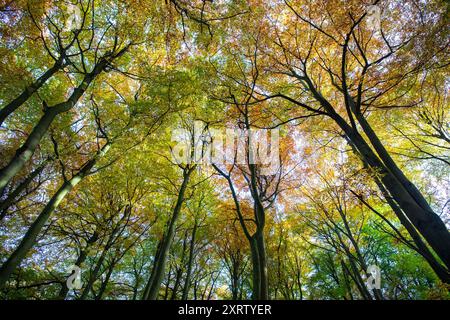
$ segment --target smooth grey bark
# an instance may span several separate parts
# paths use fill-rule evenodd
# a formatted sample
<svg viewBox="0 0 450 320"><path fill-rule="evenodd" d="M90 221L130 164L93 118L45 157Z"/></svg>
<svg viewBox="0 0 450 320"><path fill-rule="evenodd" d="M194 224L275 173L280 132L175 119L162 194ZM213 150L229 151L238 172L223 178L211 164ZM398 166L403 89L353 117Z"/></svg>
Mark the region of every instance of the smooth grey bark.
<svg viewBox="0 0 450 320"><path fill-rule="evenodd" d="M18 246L10 256L0 268L0 288L4 287L7 281L16 268L18 267L29 251L33 247L40 232L51 215L57 208L61 202L73 188L87 176L96 163L98 159L108 151L110 147L110 143L107 143L98 151L94 157L90 160L70 179L65 181L53 196L30 227Z"/></svg>
<svg viewBox="0 0 450 320"><path fill-rule="evenodd" d="M164 274L165 266L167 260L168 252L172 243L175 230L175 226L179 216L184 200L184 196L189 182L190 176L194 169L194 167L192 167L183 171L183 180L178 195L175 207L166 232L161 243L158 254L155 257L155 263L149 280L143 294L143 300L156 300L160 289Z"/></svg>
<svg viewBox="0 0 450 320"><path fill-rule="evenodd" d="M253 237L255 238L258 262L259 280L259 292L257 298L259 300L269 300L268 283L267 256L264 237L265 219L265 211L261 201L256 180L257 175L256 170L256 165L249 163L248 165L250 170L250 188L253 200L254 200L254 211L256 223L256 231ZM250 125L246 126L250 129ZM249 146L251 143L249 140Z"/></svg>
<svg viewBox="0 0 450 320"><path fill-rule="evenodd" d="M130 43L116 52L117 46L115 44L113 51L100 58L93 68L91 72L85 74L83 79L79 86L74 89L69 99L64 102L55 105L51 107L45 106L44 114L32 131L24 143L16 152L14 156L7 165L0 170L0 194L2 194L4 189L11 179L22 169L26 162L30 160L41 140L48 130L56 116L67 111L71 110L86 91L95 78L107 68L112 62L114 60L126 53L132 44Z"/></svg>
<svg viewBox="0 0 450 320"><path fill-rule="evenodd" d="M61 186L30 227L19 245L0 269L0 287L3 287L10 276L16 268L18 266L35 243L38 236L48 219L68 193L82 180L82 175L76 175Z"/></svg>
<svg viewBox="0 0 450 320"><path fill-rule="evenodd" d="M256 234L256 241L258 249L258 258L260 277L260 291L259 295L258 300L269 300L268 283L268 277L267 260L267 256L264 236L263 234L263 230L262 230Z"/></svg>
<svg viewBox="0 0 450 320"><path fill-rule="evenodd" d="M404 213L414 226L422 235L448 268L450 265L450 234L442 220L432 211L422 208L392 173L378 162L376 158L369 158L366 152L366 161L372 163L371 167L378 170L381 175L380 180L385 187ZM368 148L360 141L358 141L357 149L363 150Z"/></svg>
<svg viewBox="0 0 450 320"><path fill-rule="evenodd" d="M399 168L386 149L364 116L359 112L355 111L356 117L357 120L366 135L380 158L389 170L398 180L422 208L429 211L433 211L424 197L413 183L404 175L403 171Z"/></svg>
<svg viewBox="0 0 450 320"><path fill-rule="evenodd" d="M24 103L51 77L63 67L63 59L62 57L55 61L54 65L50 68L35 81L31 84L26 87L22 93L0 110L0 126L2 125L5 119L15 111Z"/></svg>
<svg viewBox="0 0 450 320"><path fill-rule="evenodd" d="M402 236L394 225L364 200L361 196L350 190L363 204L380 217L397 233L404 243L421 255L425 259L442 282L446 283L450 283L450 272L438 261L424 241L414 226L405 215L401 208L397 204L381 182L376 176L374 180L385 199L401 223L405 228L416 246L411 245L407 239ZM362 157L362 156L351 141L348 141L354 153ZM367 165L362 158L364 167L367 167Z"/></svg>
<svg viewBox="0 0 450 320"><path fill-rule="evenodd" d="M53 107L46 110L44 114L41 118L36 126L35 126L25 142L16 152L14 156L7 165L0 170L0 190L3 190L13 177L22 169L26 162L30 160L42 138L46 133L51 124L58 113L58 108Z"/></svg>
<svg viewBox="0 0 450 320"><path fill-rule="evenodd" d="M144 289L144 291L142 295L142 300L147 300L147 299L149 292L150 287L152 283L151 280L153 276L154 270L156 269L156 265L158 261L160 256L160 252L164 239L164 234L163 236L158 242L151 270L149 278ZM170 276L171 268L169 270L169 279L170 281Z"/></svg>

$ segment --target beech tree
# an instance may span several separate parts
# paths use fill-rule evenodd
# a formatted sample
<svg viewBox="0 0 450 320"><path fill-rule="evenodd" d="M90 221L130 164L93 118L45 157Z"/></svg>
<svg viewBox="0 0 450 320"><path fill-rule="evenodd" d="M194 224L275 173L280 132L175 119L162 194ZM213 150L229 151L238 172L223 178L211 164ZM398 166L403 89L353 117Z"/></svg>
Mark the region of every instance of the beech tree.
<svg viewBox="0 0 450 320"><path fill-rule="evenodd" d="M0 0L0 271L0 295L1 299L120 300L263 300L274 299L293 300L338 299L347 300L448 299L450 286L449 148L448 75L448 2L439 0L407 1L244 0L224 1L193 0L121 1L78 0L74 1ZM80 286L71 286L75 276L80 280Z"/></svg>

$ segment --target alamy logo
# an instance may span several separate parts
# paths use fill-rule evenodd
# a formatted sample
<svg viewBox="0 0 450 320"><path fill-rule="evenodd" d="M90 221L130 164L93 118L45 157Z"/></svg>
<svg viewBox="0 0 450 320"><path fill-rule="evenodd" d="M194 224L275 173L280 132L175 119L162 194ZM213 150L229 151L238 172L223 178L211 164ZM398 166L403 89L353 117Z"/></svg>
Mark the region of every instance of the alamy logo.
<svg viewBox="0 0 450 320"><path fill-rule="evenodd" d="M367 270L367 272L369 275L368 279L367 277L366 285L369 290L378 289L382 288L381 287L381 272L379 267L375 265L370 265Z"/></svg>
<svg viewBox="0 0 450 320"><path fill-rule="evenodd" d="M79 7L73 4L68 4L67 9L67 18L65 22L64 30L67 31L73 31L77 29L81 28L82 20L82 16L81 11Z"/></svg>
<svg viewBox="0 0 450 320"><path fill-rule="evenodd" d="M210 128L200 121L195 121L193 131L185 129L177 129L172 132L172 140L177 142L175 146L172 150L172 156L175 162L181 164L181 163L214 164L218 165L225 164L256 164L260 166L262 175L271 175L276 174L280 167L279 148L279 129L273 129L269 130L263 129L251 129L251 130L227 128L228 129L218 129Z"/></svg>
<svg viewBox="0 0 450 320"><path fill-rule="evenodd" d="M369 5L367 8L367 13L366 20L367 26L373 30L373 31L377 31L380 30L381 26L381 9L379 6L375 5Z"/></svg>
<svg viewBox="0 0 450 320"><path fill-rule="evenodd" d="M67 288L71 290L72 289L74 289L78 290L82 288L81 275L81 269L77 265L73 265L69 267L68 271L71 275L68 278L66 282Z"/></svg>

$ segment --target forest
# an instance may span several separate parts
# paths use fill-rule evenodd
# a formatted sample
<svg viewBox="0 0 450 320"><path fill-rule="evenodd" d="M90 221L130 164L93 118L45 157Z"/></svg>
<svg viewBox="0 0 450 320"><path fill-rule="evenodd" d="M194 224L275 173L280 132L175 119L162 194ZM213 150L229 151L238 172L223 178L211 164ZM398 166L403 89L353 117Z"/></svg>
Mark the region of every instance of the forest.
<svg viewBox="0 0 450 320"><path fill-rule="evenodd" d="M0 0L0 300L450 300L450 65L449 36L450 2L441 0Z"/></svg>

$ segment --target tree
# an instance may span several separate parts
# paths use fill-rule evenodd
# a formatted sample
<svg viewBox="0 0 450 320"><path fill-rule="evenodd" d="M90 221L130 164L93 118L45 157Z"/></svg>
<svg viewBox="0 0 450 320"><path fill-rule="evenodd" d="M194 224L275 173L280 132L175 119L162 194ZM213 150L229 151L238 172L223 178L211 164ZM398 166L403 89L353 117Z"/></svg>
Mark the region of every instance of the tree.
<svg viewBox="0 0 450 320"><path fill-rule="evenodd" d="M374 1L245 1L169 0L147 1L84 0L70 1L5 0L0 2L0 194L0 298L5 299L115 300L306 299L380 300L407 299L448 299L450 290L449 176L448 79L448 3L438 0ZM371 272L379 267L382 286L374 288L367 282ZM81 287L71 287L72 276L80 276Z"/></svg>
<svg viewBox="0 0 450 320"><path fill-rule="evenodd" d="M440 28L423 28L425 21L418 19L421 23L412 24L411 30L404 31L400 39L394 40L397 34L394 22L402 8L396 6L390 9L379 31L372 30L365 20L366 14L361 4L351 3L331 11L327 4L308 6L301 12L299 6L286 1L272 10L285 10L286 18L278 23L270 24L271 19L265 19L251 35L243 38L243 46L253 45L255 52L252 58L255 65L267 65L266 72L257 74L263 79L257 83L241 80L250 76L245 73L235 80L252 99L253 103L273 99L282 99L306 112L302 117L326 116L339 130L365 165L371 169L395 202L448 268L450 264L449 250L450 236L446 226L423 195L397 164L380 139L369 120L369 116L381 109L403 108L413 107L418 104L414 96L405 95L405 88L409 89L423 70L433 70L440 66L439 60L444 58L441 53L445 41L438 43L443 35ZM442 15L443 6L436 5L427 8L441 17L440 23L444 23ZM426 49L414 55L408 54L420 43ZM412 8L408 18L414 19L419 13ZM268 37L261 37L264 32ZM430 44L434 48L428 50Z"/></svg>

